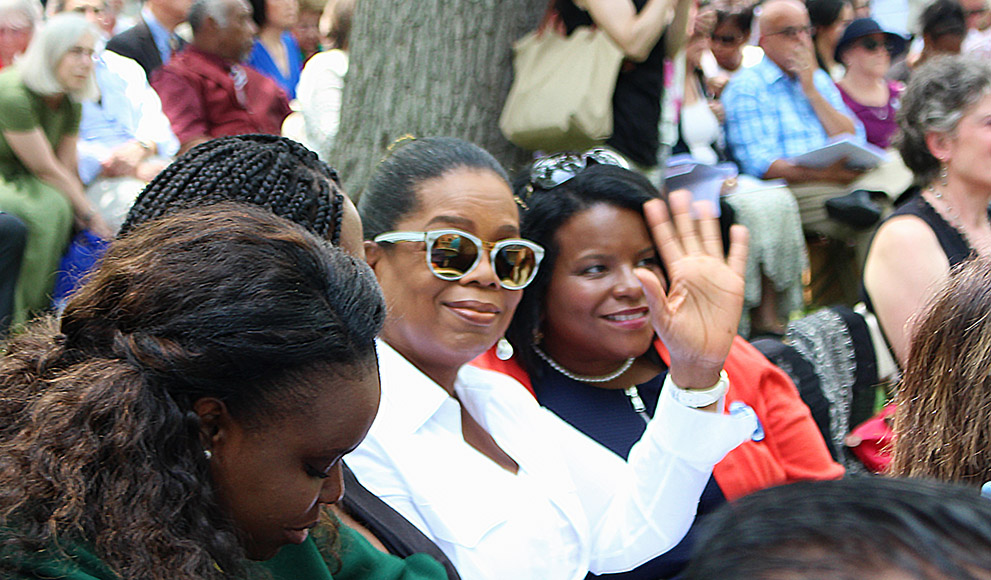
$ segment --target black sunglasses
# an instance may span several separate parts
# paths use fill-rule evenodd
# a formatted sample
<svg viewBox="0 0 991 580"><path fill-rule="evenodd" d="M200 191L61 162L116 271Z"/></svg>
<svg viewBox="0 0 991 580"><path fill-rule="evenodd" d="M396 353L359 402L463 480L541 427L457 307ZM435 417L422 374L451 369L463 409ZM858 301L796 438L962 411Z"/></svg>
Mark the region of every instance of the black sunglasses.
<svg viewBox="0 0 991 580"><path fill-rule="evenodd" d="M866 37L859 40L858 44L866 50L872 52L883 47L887 52L892 53L894 52L894 43L887 41L879 41L874 38Z"/></svg>
<svg viewBox="0 0 991 580"><path fill-rule="evenodd" d="M741 34L731 34L727 35L713 34L709 38L716 43L726 45L734 45L739 44L745 41L746 37Z"/></svg>

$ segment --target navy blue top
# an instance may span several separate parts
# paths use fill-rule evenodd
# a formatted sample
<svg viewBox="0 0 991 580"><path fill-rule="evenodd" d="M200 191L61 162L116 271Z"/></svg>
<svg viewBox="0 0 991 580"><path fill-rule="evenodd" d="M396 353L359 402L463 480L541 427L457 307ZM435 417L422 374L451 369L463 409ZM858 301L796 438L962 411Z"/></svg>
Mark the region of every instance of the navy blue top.
<svg viewBox="0 0 991 580"><path fill-rule="evenodd" d="M634 409L624 391L619 389L606 389L573 380L552 369L541 360L541 381L533 380L533 387L538 401L572 426L626 460L632 447L642 437L647 423ZM679 544L667 552L629 572L599 576L589 573L587 579L600 578L631 580L652 580L671 577L687 565L696 526L694 525ZM666 371L637 387L648 415L652 417L655 411ZM702 517L727 501L711 475L699 503L698 515Z"/></svg>

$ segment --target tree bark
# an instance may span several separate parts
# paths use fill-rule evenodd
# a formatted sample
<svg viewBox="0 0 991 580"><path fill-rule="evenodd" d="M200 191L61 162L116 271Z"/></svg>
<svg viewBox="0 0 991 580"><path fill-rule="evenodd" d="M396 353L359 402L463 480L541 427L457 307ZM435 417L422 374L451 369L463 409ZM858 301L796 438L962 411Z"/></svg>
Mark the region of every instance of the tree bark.
<svg viewBox="0 0 991 580"><path fill-rule="evenodd" d="M350 43L350 65L343 97L340 128L330 155L331 164L339 170L347 190L356 200L378 162L386 155L389 145L403 136L454 136L473 142L490 151L511 173L525 162L527 154L507 141L498 130L498 118L512 80L512 43L536 26L547 4L540 0L358 0L354 15Z"/></svg>

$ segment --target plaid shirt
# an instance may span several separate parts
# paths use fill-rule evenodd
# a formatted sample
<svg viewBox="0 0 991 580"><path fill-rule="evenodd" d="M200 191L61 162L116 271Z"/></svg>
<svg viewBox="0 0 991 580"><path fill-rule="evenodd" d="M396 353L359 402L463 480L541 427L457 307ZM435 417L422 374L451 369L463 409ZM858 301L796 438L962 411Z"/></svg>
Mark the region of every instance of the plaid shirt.
<svg viewBox="0 0 991 580"><path fill-rule="evenodd" d="M777 159L788 159L825 145L829 139L811 104L803 92L799 81L788 76L766 56L761 62L734 75L721 97L725 109L727 141L743 172L759 178L764 176L771 164ZM819 92L835 109L853 119L858 140L864 143L865 135L863 126L844 104L840 93L826 72L820 69L814 72L814 82Z"/></svg>

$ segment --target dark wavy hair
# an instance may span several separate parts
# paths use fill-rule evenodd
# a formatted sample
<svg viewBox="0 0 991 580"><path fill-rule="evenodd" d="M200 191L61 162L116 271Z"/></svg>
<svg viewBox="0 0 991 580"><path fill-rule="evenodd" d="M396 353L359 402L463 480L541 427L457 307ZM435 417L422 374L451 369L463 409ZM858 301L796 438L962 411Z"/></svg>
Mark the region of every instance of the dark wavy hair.
<svg viewBox="0 0 991 580"><path fill-rule="evenodd" d="M249 429L264 426L298 413L327 387L298 380L301 372L314 369L345 376L374 370L374 338L384 322L385 304L373 274L366 264L268 211L235 204L220 204L152 221L113 243L97 272L68 304L60 321L42 318L10 343L0 366L0 539L0 575L34 552L79 543L87 544L120 578L162 579L243 578L250 569L233 524L218 505L201 441L200 422L192 404L203 396L224 400L232 415Z"/></svg>
<svg viewBox="0 0 991 580"><path fill-rule="evenodd" d="M545 250L545 256L534 279L525 290L505 336L513 346L518 360L526 372L534 379L539 379L542 366L531 346L541 323L547 292L559 253L556 232L574 216L598 204L605 204L633 211L643 216L643 203L660 195L647 178L633 171L616 166L593 164L578 173L575 177L552 189L546 190L530 185L528 172L522 174L514 182L516 194L527 205L521 216L521 237L539 243Z"/></svg>
<svg viewBox="0 0 991 580"><path fill-rule="evenodd" d="M991 480L991 259L979 258L961 264L952 271L945 285L936 295L914 331L906 370L896 394L897 408L894 421L893 459L889 471L895 475L932 478L978 487Z"/></svg>
<svg viewBox="0 0 991 580"><path fill-rule="evenodd" d="M337 245L340 235L344 198L337 173L308 149L296 142L282 137L267 135L242 135L213 139L192 149L178 158L150 182L136 200L120 230L122 236L139 224L185 208L227 201L246 203L263 207L302 226Z"/></svg>
<svg viewBox="0 0 991 580"><path fill-rule="evenodd" d="M398 222L419 208L418 189L424 181L441 177L452 171L463 169L489 170L509 184L508 175L496 159L485 150L464 140L448 137L430 137L411 140L397 145L375 170L358 203L358 211L362 220L365 240L371 240L378 235L393 230Z"/></svg>

